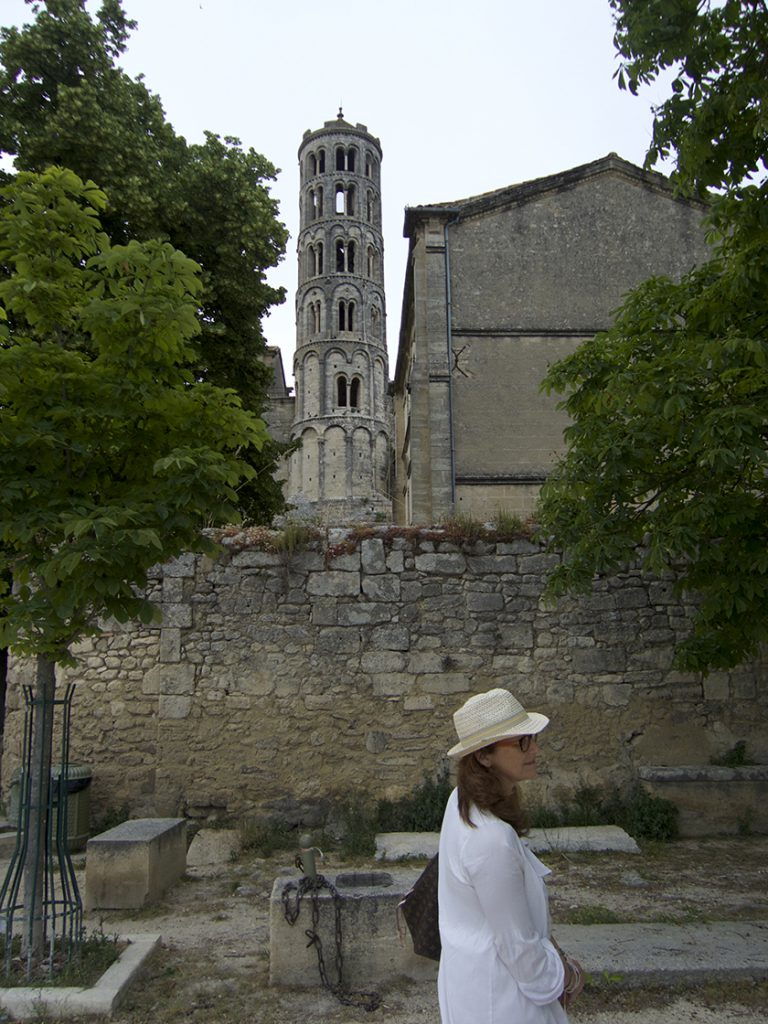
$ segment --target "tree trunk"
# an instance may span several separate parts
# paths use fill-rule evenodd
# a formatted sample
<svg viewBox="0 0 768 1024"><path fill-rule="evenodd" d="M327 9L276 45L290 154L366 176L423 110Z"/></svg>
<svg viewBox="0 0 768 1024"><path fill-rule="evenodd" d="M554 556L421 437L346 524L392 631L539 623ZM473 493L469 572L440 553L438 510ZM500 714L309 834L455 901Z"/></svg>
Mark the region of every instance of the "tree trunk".
<svg viewBox="0 0 768 1024"><path fill-rule="evenodd" d="M38 655L32 733L32 759L29 784L30 800L27 822L27 849L24 877L24 933L23 950L26 957L34 961L42 959L45 954L46 924L44 917L45 856L51 774L51 760L53 736L53 719L55 688L55 662Z"/></svg>

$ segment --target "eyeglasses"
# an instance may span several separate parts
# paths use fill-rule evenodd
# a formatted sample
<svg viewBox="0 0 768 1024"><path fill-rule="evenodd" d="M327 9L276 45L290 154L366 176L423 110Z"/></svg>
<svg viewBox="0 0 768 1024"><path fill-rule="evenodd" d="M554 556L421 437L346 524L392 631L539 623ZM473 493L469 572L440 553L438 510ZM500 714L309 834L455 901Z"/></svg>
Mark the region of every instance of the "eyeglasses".
<svg viewBox="0 0 768 1024"><path fill-rule="evenodd" d="M518 737L518 742L521 752L525 753L528 752L532 742L537 738L535 734L526 734Z"/></svg>

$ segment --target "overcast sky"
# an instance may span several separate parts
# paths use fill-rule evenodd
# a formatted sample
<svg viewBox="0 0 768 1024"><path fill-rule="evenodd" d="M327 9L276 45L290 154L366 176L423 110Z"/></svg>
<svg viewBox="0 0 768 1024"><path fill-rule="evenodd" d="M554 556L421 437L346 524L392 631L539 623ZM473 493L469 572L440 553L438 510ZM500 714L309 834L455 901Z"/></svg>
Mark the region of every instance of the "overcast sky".
<svg viewBox="0 0 768 1024"><path fill-rule="evenodd" d="M289 298L264 323L268 341L281 347L287 375L291 375L294 345L298 187L297 151L303 132L335 117L341 103L346 121L363 123L381 140L388 339L392 372L397 343L407 242L402 236L404 206L459 199L585 163L611 152L641 164L651 136L650 95L639 99L619 91L612 77L616 67L608 0L312 0L122 0L125 11L139 23L121 63L130 75L144 74L148 87L161 97L168 120L191 142L201 141L205 130L238 137L282 169L272 189L291 234L285 258L270 280L287 288ZM0 0L0 24L20 24L32 17L23 0Z"/></svg>

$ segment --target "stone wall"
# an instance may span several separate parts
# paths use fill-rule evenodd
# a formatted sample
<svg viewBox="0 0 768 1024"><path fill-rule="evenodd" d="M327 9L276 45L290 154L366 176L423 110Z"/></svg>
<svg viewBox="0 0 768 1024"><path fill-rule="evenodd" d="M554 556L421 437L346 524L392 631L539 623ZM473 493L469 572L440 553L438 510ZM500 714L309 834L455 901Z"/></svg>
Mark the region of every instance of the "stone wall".
<svg viewBox="0 0 768 1024"><path fill-rule="evenodd" d="M380 528L362 539L334 529L316 550L274 553L249 547L243 534L227 538L220 558L185 556L156 570L150 592L162 610L162 626L114 628L78 647L79 667L61 676L77 680L71 761L93 766L92 797L96 815L127 802L134 815L230 816L274 810L309 823L316 820L332 796L363 788L378 796L399 796L443 764L444 752L454 742L451 714L469 694L497 685L509 686L527 705L552 716L544 739L538 798L551 798L580 784L628 780L645 763L702 763L744 738L752 755L768 762L765 688L758 685L760 665L701 678L671 670L672 644L684 628L685 611L673 596L670 582L645 579L638 571L600 583L591 596L563 601L552 611L541 604L543 575L552 558L527 541L457 546L438 533ZM29 665L12 665L3 772L5 788L18 761L21 727L19 683L28 679Z"/></svg>

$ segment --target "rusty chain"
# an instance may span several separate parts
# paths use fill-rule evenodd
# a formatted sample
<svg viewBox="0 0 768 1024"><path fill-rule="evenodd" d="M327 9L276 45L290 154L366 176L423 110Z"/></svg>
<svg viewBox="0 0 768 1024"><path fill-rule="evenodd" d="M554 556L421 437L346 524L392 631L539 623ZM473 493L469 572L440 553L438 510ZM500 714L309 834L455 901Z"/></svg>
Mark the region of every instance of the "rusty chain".
<svg viewBox="0 0 768 1024"><path fill-rule="evenodd" d="M287 882L283 889L282 898L285 920L293 926L299 918L302 898L309 894L312 902L312 927L304 931L308 940L307 947L314 945L317 954L319 975L323 986L343 1005L361 1008L369 1012L378 1008L381 1002L381 994L374 992L350 992L343 987L343 953L342 949L341 896L334 886L320 873L314 877L304 876L297 882ZM336 983L331 982L327 972L322 941L319 932L320 909L319 904L319 893L320 889L327 889L333 899L335 931L335 957ZM295 897L292 901L291 895L295 891Z"/></svg>

